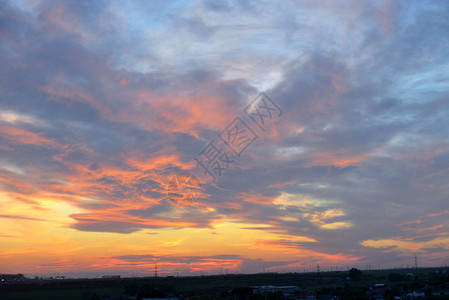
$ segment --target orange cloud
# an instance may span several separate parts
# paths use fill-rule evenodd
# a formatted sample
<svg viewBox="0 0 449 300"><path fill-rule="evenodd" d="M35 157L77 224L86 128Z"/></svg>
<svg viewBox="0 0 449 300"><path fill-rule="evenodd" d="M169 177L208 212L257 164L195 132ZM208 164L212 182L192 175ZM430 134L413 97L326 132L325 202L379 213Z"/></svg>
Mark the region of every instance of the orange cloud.
<svg viewBox="0 0 449 300"><path fill-rule="evenodd" d="M339 168L344 168L350 166L356 165L366 160L366 155L364 154L353 155L349 155L342 150L336 152L323 152L313 153L311 157L311 161L306 166L333 166Z"/></svg>
<svg viewBox="0 0 449 300"><path fill-rule="evenodd" d="M42 146L48 148L55 148L59 146L54 140L43 137L42 134L35 133L27 130L10 126L4 125L0 127L0 133L6 136L9 141L14 144L24 144Z"/></svg>
<svg viewBox="0 0 449 300"><path fill-rule="evenodd" d="M137 96L137 105L143 108L146 113L145 115L140 115L139 120L145 123L148 129L158 129L170 132L180 132L189 133L199 138L198 129L221 130L232 120L236 112L222 98L203 92L199 92L192 96L177 97L168 95L162 96L156 96L147 91L141 91ZM157 119L152 119L151 116L157 114Z"/></svg>

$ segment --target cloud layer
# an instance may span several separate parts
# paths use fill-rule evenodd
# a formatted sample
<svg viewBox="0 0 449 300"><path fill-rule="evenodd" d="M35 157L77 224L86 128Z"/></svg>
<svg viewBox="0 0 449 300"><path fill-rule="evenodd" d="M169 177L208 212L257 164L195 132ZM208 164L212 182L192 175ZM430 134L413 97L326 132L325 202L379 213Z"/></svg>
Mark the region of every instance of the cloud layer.
<svg viewBox="0 0 449 300"><path fill-rule="evenodd" d="M330 267L365 266L400 267L411 263L416 252L422 265L438 266L447 263L449 225L447 218L449 163L449 72L447 35L449 6L445 1L409 2L405 3L381 1L362 4L358 1L281 2L209 1L138 2L42 1L2 1L0 12L0 95L0 225L0 255L6 272L39 273L59 272L145 274L157 263L162 274L234 271L251 272L312 269L317 264ZM203 197L193 206L178 207L167 196L167 184L175 174L192 173L203 182ZM219 137L237 116L258 136L238 157ZM265 92L283 112L261 130L244 111L260 92ZM230 163L215 183L195 161L211 142L227 155Z"/></svg>

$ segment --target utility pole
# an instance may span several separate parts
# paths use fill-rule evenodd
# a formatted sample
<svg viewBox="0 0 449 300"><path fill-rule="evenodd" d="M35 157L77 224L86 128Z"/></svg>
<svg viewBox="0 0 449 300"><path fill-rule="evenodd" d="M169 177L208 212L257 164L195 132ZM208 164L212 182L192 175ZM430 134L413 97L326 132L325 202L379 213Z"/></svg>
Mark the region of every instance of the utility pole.
<svg viewBox="0 0 449 300"><path fill-rule="evenodd" d="M418 262L416 252L414 256L415 266L415 277L417 277L418 267Z"/></svg>
<svg viewBox="0 0 449 300"><path fill-rule="evenodd" d="M158 273L158 268L156 263L154 271L155 277L155 279L157 279Z"/></svg>

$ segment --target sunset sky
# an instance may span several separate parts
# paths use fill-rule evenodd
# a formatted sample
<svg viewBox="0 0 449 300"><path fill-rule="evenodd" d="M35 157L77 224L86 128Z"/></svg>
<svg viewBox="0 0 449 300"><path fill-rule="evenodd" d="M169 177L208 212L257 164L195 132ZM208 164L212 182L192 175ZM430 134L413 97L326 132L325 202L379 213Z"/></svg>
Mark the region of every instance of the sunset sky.
<svg viewBox="0 0 449 300"><path fill-rule="evenodd" d="M161 275L180 275L298 271L338 268L389 268L413 266L415 253L420 266L441 266L449 263L449 1L436 1L215 1L211 0L153 1L5 0L0 3L0 273L23 273L29 276L64 275L74 277L92 277L106 275L151 276L156 263ZM191 174L201 181L202 195L196 202L178 206L166 193L171 179L178 174ZM213 144L230 163L214 181L196 160ZM236 121L246 125L253 138L239 156L222 140ZM260 93L274 110L261 128L248 113Z"/></svg>

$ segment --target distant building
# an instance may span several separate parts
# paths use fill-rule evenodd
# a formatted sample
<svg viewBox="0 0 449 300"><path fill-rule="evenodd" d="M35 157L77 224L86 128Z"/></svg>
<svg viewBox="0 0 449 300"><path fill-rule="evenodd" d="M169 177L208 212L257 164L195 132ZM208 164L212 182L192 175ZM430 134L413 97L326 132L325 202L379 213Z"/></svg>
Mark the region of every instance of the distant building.
<svg viewBox="0 0 449 300"><path fill-rule="evenodd" d="M405 297L403 297L403 299L408 300L420 299L424 299L425 298L425 294L424 292L420 292L414 291L412 292L411 292L405 295Z"/></svg>
<svg viewBox="0 0 449 300"><path fill-rule="evenodd" d="M391 287L386 285L387 284L379 283L377 284L375 284L371 289L370 287L371 291L368 294L368 299L377 300L384 300L385 298L386 293L391 290Z"/></svg>
<svg viewBox="0 0 449 300"><path fill-rule="evenodd" d="M104 279L119 279L121 278L120 275L106 275L101 277Z"/></svg>
<svg viewBox="0 0 449 300"><path fill-rule="evenodd" d="M28 279L22 274L0 274L0 282L18 281L24 281Z"/></svg>
<svg viewBox="0 0 449 300"><path fill-rule="evenodd" d="M330 295L319 295L319 298L317 299L322 300L339 300L339 297L338 296Z"/></svg>
<svg viewBox="0 0 449 300"><path fill-rule="evenodd" d="M296 299L305 300L317 300L317 298L315 292L311 291L306 291L302 290L297 293L295 293Z"/></svg>
<svg viewBox="0 0 449 300"><path fill-rule="evenodd" d="M281 292L284 294L289 294L297 292L299 290L297 286L253 286L253 294L259 294L272 293Z"/></svg>

